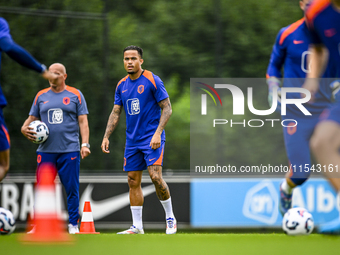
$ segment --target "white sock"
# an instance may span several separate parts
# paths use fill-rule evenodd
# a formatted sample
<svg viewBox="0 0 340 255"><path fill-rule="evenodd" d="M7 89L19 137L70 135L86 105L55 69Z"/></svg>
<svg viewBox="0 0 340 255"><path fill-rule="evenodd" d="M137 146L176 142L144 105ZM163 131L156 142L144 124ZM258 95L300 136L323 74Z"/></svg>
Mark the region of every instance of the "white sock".
<svg viewBox="0 0 340 255"><path fill-rule="evenodd" d="M285 178L281 185L281 189L287 194L292 194L293 190L294 189L290 187L287 182Z"/></svg>
<svg viewBox="0 0 340 255"><path fill-rule="evenodd" d="M164 209L166 215L166 219L170 217L173 218L174 218L174 216L172 207L171 196L169 199L162 201L160 200L161 203Z"/></svg>
<svg viewBox="0 0 340 255"><path fill-rule="evenodd" d="M141 229L143 229L142 214L142 212L143 206L130 206L130 207L132 214L133 224L136 228Z"/></svg>

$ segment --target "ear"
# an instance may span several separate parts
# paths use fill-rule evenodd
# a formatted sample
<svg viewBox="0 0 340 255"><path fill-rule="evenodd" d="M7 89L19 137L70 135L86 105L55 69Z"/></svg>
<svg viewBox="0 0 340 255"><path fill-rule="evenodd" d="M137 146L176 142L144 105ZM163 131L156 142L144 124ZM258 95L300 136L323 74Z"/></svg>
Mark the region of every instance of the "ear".
<svg viewBox="0 0 340 255"><path fill-rule="evenodd" d="M64 74L64 80L66 80L67 76L67 74Z"/></svg>
<svg viewBox="0 0 340 255"><path fill-rule="evenodd" d="M299 5L302 10L304 11L304 9L305 5L303 1L299 1Z"/></svg>
<svg viewBox="0 0 340 255"><path fill-rule="evenodd" d="M142 65L144 61L143 59L140 59L140 65Z"/></svg>

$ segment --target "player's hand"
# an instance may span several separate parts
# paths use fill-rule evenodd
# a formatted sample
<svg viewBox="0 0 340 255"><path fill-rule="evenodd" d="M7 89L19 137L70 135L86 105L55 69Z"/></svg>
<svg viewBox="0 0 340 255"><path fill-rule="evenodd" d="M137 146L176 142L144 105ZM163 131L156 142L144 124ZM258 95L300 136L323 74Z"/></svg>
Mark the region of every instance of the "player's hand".
<svg viewBox="0 0 340 255"><path fill-rule="evenodd" d="M330 85L331 90L332 88L332 93L333 97L336 102L340 102L340 80L335 80L337 81L333 81Z"/></svg>
<svg viewBox="0 0 340 255"><path fill-rule="evenodd" d="M278 78L274 77L271 77L267 79L268 89L268 102L270 107L272 106L273 102L273 92L275 87L277 90L278 99L276 111L280 112L281 110L281 94L280 81Z"/></svg>
<svg viewBox="0 0 340 255"><path fill-rule="evenodd" d="M103 138L103 140L101 146L103 152L106 153L110 153L109 148L109 142L108 138Z"/></svg>
<svg viewBox="0 0 340 255"><path fill-rule="evenodd" d="M41 74L44 79L49 80L54 80L58 78L58 75L47 70Z"/></svg>
<svg viewBox="0 0 340 255"><path fill-rule="evenodd" d="M81 158L83 159L90 155L91 153L90 149L88 147L84 146L85 147L81 147L81 152L80 150Z"/></svg>
<svg viewBox="0 0 340 255"><path fill-rule="evenodd" d="M310 91L311 95L311 98L309 102L313 102L315 95L319 88L319 83L318 79L314 78L307 78L304 83L302 87ZM304 98L306 96L305 94L301 94L301 98Z"/></svg>
<svg viewBox="0 0 340 255"><path fill-rule="evenodd" d="M156 133L155 133L152 138L150 143L150 147L153 149L156 149L160 147L161 143L161 135L160 135Z"/></svg>
<svg viewBox="0 0 340 255"><path fill-rule="evenodd" d="M24 136L29 140L33 142L34 141L36 140L36 132L32 131L33 129L32 127L26 126L22 126L21 131Z"/></svg>

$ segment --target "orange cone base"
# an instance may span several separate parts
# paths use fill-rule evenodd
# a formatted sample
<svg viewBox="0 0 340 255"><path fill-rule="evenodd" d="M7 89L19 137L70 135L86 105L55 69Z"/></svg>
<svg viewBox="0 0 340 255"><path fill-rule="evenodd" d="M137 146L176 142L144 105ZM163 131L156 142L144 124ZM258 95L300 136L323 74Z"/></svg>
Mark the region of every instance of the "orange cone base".
<svg viewBox="0 0 340 255"><path fill-rule="evenodd" d="M93 221L91 222L82 222L81 224L79 233L76 234L100 234L100 232L96 232L95 229L94 223Z"/></svg>
<svg viewBox="0 0 340 255"><path fill-rule="evenodd" d="M47 243L70 242L73 240L72 239L68 234L64 228L63 230L63 225L62 221L56 218L50 219L52 218L47 218L43 219L35 220L35 232L31 234L26 234L22 239L22 241L27 242L36 242Z"/></svg>
<svg viewBox="0 0 340 255"><path fill-rule="evenodd" d="M72 243L73 241L72 237L71 239L67 234L61 234L53 236L48 236L29 234L24 234L26 235L22 237L21 240L24 243L44 243L48 244L61 243Z"/></svg>

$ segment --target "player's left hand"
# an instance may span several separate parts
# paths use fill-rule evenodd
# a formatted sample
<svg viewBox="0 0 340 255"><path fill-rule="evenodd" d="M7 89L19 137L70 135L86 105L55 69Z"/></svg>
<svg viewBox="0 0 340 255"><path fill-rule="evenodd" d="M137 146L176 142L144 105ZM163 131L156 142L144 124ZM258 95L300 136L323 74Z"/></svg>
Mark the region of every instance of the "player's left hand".
<svg viewBox="0 0 340 255"><path fill-rule="evenodd" d="M54 80L58 78L58 75L47 70L45 71L40 75L45 79L48 80Z"/></svg>
<svg viewBox="0 0 340 255"><path fill-rule="evenodd" d="M29 140L33 142L36 140L36 133L37 132L33 131L33 128L28 126L27 124L26 126L22 126L21 131L24 136Z"/></svg>
<svg viewBox="0 0 340 255"><path fill-rule="evenodd" d="M273 101L273 93L276 88L277 91L277 106L276 110L277 112L281 112L281 92L280 81L278 78L274 77L271 77L267 79L268 89L268 102L270 107L272 107Z"/></svg>
<svg viewBox="0 0 340 255"><path fill-rule="evenodd" d="M81 156L82 159L86 158L91 152L89 148L85 146L83 147L82 147L80 152Z"/></svg>
<svg viewBox="0 0 340 255"><path fill-rule="evenodd" d="M156 133L155 133L152 138L150 143L150 147L153 149L156 149L160 147L161 143L161 135L160 135Z"/></svg>

